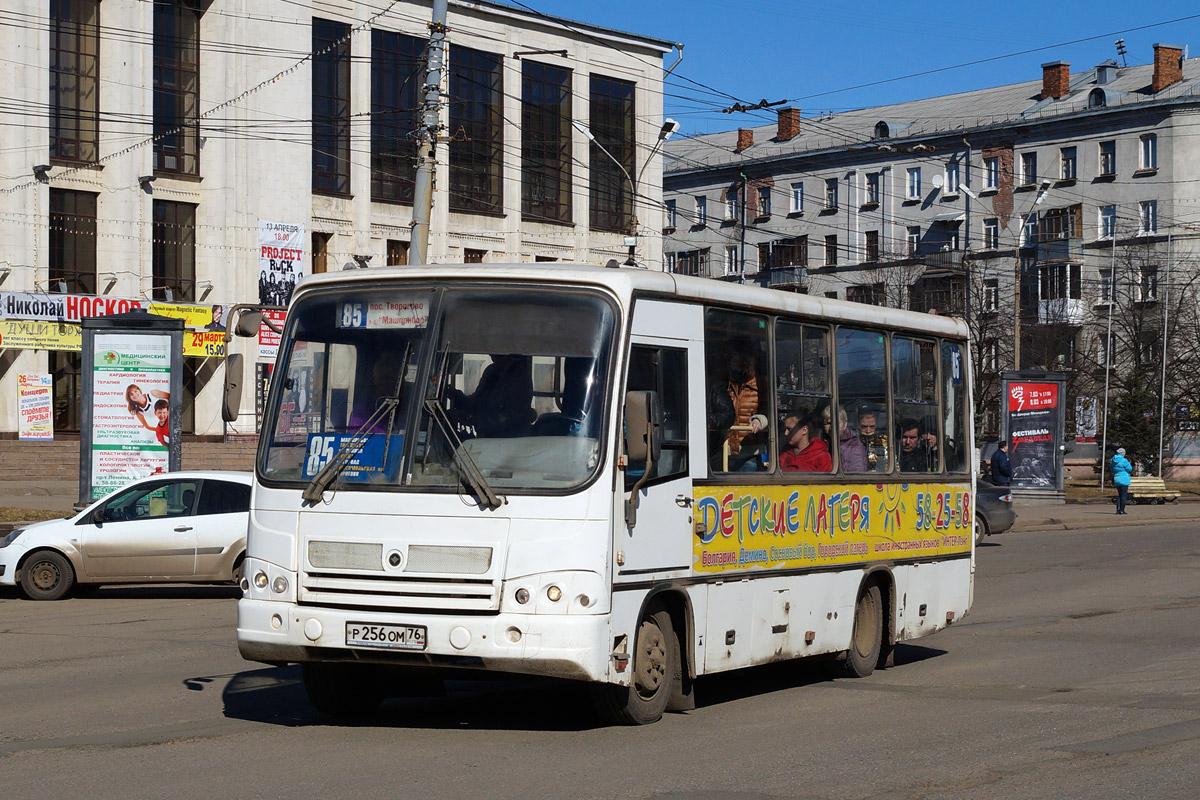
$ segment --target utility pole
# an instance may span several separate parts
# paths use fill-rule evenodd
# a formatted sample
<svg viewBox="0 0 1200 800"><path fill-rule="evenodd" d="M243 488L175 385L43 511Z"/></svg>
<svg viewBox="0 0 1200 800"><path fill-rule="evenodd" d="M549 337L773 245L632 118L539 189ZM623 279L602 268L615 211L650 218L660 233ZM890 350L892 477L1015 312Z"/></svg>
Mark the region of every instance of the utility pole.
<svg viewBox="0 0 1200 800"><path fill-rule="evenodd" d="M429 244L435 162L435 151L440 129L440 115L442 104L441 88L447 31L448 0L433 0L433 5L423 105L424 119L419 134L418 165L414 193L413 216L409 262L415 264L427 264Z"/></svg>

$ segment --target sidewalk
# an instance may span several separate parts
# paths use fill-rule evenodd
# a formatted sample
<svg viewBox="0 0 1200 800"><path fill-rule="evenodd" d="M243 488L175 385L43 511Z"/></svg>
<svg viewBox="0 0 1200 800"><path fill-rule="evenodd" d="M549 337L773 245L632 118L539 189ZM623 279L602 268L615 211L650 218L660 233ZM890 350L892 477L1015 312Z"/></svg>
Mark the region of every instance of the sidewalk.
<svg viewBox="0 0 1200 800"><path fill-rule="evenodd" d="M61 511L65 514L71 512L78 495L78 480L46 480L7 480L0 482L0 506L51 511Z"/></svg>
<svg viewBox="0 0 1200 800"><path fill-rule="evenodd" d="M1196 519L1200 514L1200 505L1194 500L1182 499L1177 503L1167 503L1163 505L1128 505L1126 517L1115 515L1115 504L1108 502L1069 503L1060 505L1033 503L1029 504L1013 503L1018 518L1010 532L1017 533L1115 527L1132 527L1152 523L1168 523Z"/></svg>

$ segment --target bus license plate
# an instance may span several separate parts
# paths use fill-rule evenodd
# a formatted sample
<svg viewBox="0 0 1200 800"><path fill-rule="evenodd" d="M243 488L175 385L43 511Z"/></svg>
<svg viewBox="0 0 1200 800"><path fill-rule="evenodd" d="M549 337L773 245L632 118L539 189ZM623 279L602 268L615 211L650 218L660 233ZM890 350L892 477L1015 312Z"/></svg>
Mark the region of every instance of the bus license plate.
<svg viewBox="0 0 1200 800"><path fill-rule="evenodd" d="M426 647L426 626L381 624L346 622L346 645L350 646L423 651Z"/></svg>

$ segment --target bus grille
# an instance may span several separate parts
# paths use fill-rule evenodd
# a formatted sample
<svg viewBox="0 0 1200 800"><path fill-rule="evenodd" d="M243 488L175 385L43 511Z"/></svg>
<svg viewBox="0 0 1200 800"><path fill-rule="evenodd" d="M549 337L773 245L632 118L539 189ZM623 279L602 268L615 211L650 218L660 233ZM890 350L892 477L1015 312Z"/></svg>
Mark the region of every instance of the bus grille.
<svg viewBox="0 0 1200 800"><path fill-rule="evenodd" d="M498 610L500 593L498 584L489 579L430 578L416 579L405 576L370 576L337 574L307 570L303 575L299 602L303 604L415 610L484 612Z"/></svg>

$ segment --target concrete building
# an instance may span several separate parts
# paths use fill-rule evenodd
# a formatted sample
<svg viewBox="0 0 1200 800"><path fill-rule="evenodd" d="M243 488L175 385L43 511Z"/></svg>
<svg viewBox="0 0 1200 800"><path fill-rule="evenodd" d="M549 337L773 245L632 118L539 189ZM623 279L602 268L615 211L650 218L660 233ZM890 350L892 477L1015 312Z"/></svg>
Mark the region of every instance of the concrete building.
<svg viewBox="0 0 1200 800"><path fill-rule="evenodd" d="M1168 351L1167 408L1197 405L1193 386L1175 380L1194 356L1193 327L1199 247L1194 224L1200 221L1200 140L1193 134L1200 115L1200 59L1184 60L1181 46L1155 44L1153 63L1124 67L1110 61L1074 73L1063 61L1043 64L1040 80L849 112L804 115L798 107L780 108L771 123L667 143L665 257L668 270L864 302L965 315L971 324L975 357L977 432L984 437L997 434L1001 370L1037 367L1068 372L1067 436L1081 457L1095 453L1096 407L1102 407L1106 359L1114 366L1109 383L1138 374L1158 393L1164 309L1182 312L1167 338L1189 352ZM1117 323L1106 349L1108 314L1114 308L1118 319L1138 316L1138 325Z"/></svg>
<svg viewBox="0 0 1200 800"><path fill-rule="evenodd" d="M134 305L285 304L296 275L344 268L408 263L417 132L432 4L415 0L371 4L332 0L301 4L278 0L17 0L0 13L0 82L5 105L0 148L0 294L15 300L0 316L0 438L17 431L16 386L19 373L52 374L56 431L68 435L78 429L79 355L68 340L79 317L30 314L33 299L69 299L94 313L110 313ZM452 0L429 251L431 262L624 261L632 216L655 234L640 241L636 256L645 267L661 268L660 210L663 56L675 46L671 42L559 19L486 0ZM216 437L232 432L220 420L221 357L185 358L185 431ZM27 322L65 323L37 342ZM253 414L235 430L253 434Z"/></svg>

